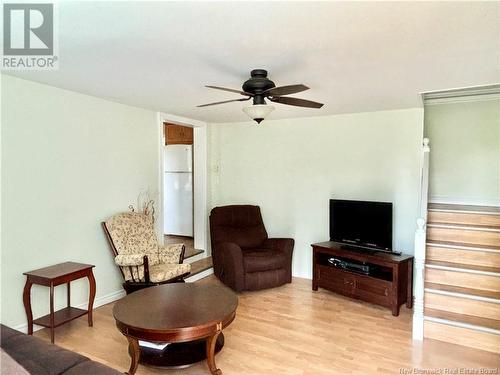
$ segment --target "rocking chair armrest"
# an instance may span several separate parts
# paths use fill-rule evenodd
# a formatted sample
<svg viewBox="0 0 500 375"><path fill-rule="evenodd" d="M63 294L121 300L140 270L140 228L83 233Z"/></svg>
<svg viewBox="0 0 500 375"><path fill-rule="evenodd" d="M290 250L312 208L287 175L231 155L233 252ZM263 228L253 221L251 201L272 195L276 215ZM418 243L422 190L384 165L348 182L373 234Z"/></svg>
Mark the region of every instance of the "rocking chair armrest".
<svg viewBox="0 0 500 375"><path fill-rule="evenodd" d="M122 267L133 266L140 266L144 264L144 256L146 255L138 253L140 254L120 254L115 257L115 264Z"/></svg>
<svg viewBox="0 0 500 375"><path fill-rule="evenodd" d="M181 243L177 244L171 244L159 247L159 257L161 263L174 264L182 264L184 259L185 248L184 244Z"/></svg>
<svg viewBox="0 0 500 375"><path fill-rule="evenodd" d="M128 267L133 280L135 281L134 278L133 267L136 267L137 273L140 266L142 266L144 270L144 278L146 283L150 283L149 267L149 263L148 256L143 254L120 254L115 257L115 264L121 267Z"/></svg>

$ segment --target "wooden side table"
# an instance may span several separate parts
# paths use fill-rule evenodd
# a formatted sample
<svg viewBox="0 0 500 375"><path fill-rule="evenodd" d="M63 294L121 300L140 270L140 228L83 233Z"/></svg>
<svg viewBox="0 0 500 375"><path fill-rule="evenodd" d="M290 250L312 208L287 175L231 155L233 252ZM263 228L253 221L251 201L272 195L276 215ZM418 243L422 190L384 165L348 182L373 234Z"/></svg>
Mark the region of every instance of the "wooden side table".
<svg viewBox="0 0 500 375"><path fill-rule="evenodd" d="M27 277L23 295L23 300L28 322L28 334L33 335L33 324L35 324L50 328L51 334L51 342L54 343L54 328L88 313L88 325L93 326L92 312L96 289L95 279L92 271L93 265L71 262L66 262L24 273ZM30 292L32 284L36 284L50 287L50 313L33 321ZM70 282L84 277L88 278L90 289L88 306L87 310L71 307L71 301ZM67 284L67 307L54 312L54 287L65 283Z"/></svg>

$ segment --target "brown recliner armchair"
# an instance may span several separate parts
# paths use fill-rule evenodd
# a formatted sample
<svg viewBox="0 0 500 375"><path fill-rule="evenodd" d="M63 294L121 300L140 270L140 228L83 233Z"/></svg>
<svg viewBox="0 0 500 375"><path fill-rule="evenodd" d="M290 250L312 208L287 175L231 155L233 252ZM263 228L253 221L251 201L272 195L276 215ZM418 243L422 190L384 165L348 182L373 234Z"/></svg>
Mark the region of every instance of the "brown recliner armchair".
<svg viewBox="0 0 500 375"><path fill-rule="evenodd" d="M291 266L294 240L290 238L268 238L259 207L248 205L233 205L213 208L210 215L210 227L214 273L222 282L236 291L249 290L256 290L275 287L291 282Z"/></svg>

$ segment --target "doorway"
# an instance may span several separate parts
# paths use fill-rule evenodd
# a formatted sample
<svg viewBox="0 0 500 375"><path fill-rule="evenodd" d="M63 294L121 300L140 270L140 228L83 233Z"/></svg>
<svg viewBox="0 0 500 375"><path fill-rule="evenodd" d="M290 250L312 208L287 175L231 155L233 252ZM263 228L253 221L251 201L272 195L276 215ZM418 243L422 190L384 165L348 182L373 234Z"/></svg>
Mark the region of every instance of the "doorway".
<svg viewBox="0 0 500 375"><path fill-rule="evenodd" d="M165 128L164 123L179 125L193 129L193 185L194 201L193 205L194 213L194 248L204 251L203 255L208 256L210 252L208 241L208 217L207 213L208 199L208 165L207 136L208 128L207 123L201 121L170 114L158 112L158 156L159 160L158 177L159 184L158 189L159 198L158 213L158 223L157 228L158 232L158 236L163 242L164 238L164 178L165 174L164 159L164 152L166 141L164 132Z"/></svg>
<svg viewBox="0 0 500 375"><path fill-rule="evenodd" d="M193 128L166 122L163 125L165 143L163 152L164 162L163 186L164 188L163 226L164 240L165 244L183 242L186 247L186 254L194 250L194 175L193 151L194 145L194 133Z"/></svg>

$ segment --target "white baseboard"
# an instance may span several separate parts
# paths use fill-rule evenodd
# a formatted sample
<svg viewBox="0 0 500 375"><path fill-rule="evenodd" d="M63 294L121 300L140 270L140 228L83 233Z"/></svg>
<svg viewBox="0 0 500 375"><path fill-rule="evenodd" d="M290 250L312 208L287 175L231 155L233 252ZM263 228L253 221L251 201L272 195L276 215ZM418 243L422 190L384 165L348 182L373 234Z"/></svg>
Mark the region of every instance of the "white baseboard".
<svg viewBox="0 0 500 375"><path fill-rule="evenodd" d="M192 263L199 260L206 258L208 256L204 253L202 253L188 258L186 259L184 259L184 263Z"/></svg>
<svg viewBox="0 0 500 375"><path fill-rule="evenodd" d="M190 277L186 278L185 281L189 283L197 281L210 275L214 273L213 267L211 268L206 270Z"/></svg>
<svg viewBox="0 0 500 375"><path fill-rule="evenodd" d="M93 307L94 309L107 304L118 300L126 295L125 290L121 289L120 290L110 293L106 295L95 298ZM12 328L16 330L24 333L28 333L28 327L27 322L13 327ZM86 302L78 305L73 305L73 307L84 309L87 309L88 303ZM33 332L43 329L45 327L34 325Z"/></svg>

